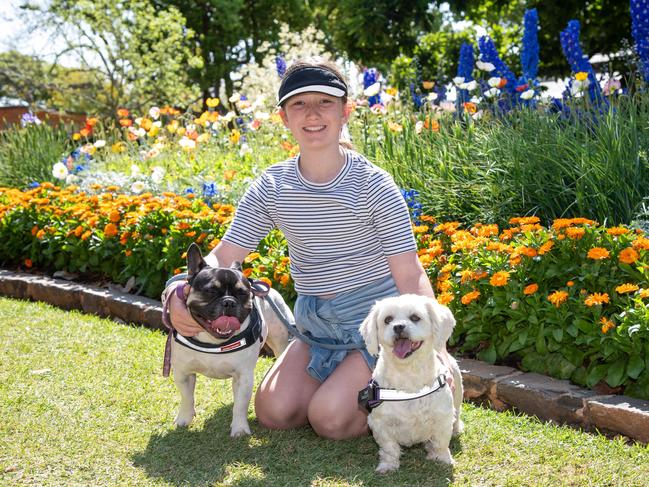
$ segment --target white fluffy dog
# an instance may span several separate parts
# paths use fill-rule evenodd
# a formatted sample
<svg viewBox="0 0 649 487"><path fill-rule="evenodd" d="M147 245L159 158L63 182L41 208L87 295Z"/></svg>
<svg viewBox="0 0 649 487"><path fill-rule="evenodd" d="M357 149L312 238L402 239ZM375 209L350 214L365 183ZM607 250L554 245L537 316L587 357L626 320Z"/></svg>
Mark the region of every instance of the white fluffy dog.
<svg viewBox="0 0 649 487"><path fill-rule="evenodd" d="M403 295L384 299L376 303L361 326L361 332L369 352L379 356L372 380L379 388L379 405L372 410L368 418L368 423L379 446L379 462L376 471L382 473L398 469L400 463L401 445L409 446L419 443L424 443L428 459L440 461L447 464L454 464L449 445L452 436L460 433L463 427L459 416L463 394L461 374L457 363L446 351L446 343L455 325L455 321L450 310L433 299L417 295ZM413 399L380 401L381 392L385 388L385 393L403 397L421 396ZM441 353L447 356L452 371L447 371L440 359ZM448 373L453 376L454 392L447 384Z"/></svg>

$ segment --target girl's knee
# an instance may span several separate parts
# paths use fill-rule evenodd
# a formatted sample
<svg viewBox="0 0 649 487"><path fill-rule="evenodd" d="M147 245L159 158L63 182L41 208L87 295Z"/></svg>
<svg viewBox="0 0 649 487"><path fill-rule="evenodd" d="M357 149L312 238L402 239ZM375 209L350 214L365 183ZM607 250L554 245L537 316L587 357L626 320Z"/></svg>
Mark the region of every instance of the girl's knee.
<svg viewBox="0 0 649 487"><path fill-rule="evenodd" d="M282 430L295 428L307 424L306 412L300 409L296 404L285 401L268 392L262 391L258 391L255 397L255 410L257 418L261 425L269 429Z"/></svg>
<svg viewBox="0 0 649 487"><path fill-rule="evenodd" d="M308 419L313 429L319 436L330 439L337 440L346 439L366 435L369 430L367 424L367 419L366 415L359 411L344 411L338 408L328 406L320 404L313 404L313 401L308 410Z"/></svg>

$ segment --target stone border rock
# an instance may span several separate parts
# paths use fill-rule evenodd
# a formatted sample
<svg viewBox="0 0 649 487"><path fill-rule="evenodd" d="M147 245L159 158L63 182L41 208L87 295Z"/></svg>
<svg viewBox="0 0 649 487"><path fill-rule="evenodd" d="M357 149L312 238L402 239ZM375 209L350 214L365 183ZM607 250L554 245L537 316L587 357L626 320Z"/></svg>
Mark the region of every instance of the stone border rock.
<svg viewBox="0 0 649 487"><path fill-rule="evenodd" d="M476 360L459 359L463 376L465 400L487 405L498 411L511 409L535 416L542 420L579 427L588 431L597 430L609 434L620 434L643 443L649 443L649 402L625 396L603 395L578 387L565 380L559 380L533 373L525 373L510 367L490 365ZM36 275L0 270L0 295L21 299L42 301L67 310L76 309L103 317L115 319L123 322L143 325L153 329L165 330L161 320L162 307L159 301L109 289Z"/></svg>

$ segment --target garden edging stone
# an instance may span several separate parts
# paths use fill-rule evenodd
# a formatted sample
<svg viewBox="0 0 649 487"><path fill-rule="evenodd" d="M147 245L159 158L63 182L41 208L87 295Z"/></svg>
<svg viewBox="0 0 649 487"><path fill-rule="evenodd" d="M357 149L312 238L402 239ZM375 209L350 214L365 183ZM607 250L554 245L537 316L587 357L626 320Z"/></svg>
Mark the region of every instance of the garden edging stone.
<svg viewBox="0 0 649 487"><path fill-rule="evenodd" d="M492 365L472 359L458 359L464 380L464 399L489 406L500 411L511 409L536 416L541 420L581 427L586 430L596 429L606 433L620 434L644 443L649 443L649 401L617 395L599 395L592 391L581 388L565 380L560 380L533 373L525 373L511 367ZM98 286L76 283L60 279L0 269L0 294L8 297L45 302L67 310L75 309L103 317L146 326L153 329L166 330L161 320L162 307L160 301Z"/></svg>

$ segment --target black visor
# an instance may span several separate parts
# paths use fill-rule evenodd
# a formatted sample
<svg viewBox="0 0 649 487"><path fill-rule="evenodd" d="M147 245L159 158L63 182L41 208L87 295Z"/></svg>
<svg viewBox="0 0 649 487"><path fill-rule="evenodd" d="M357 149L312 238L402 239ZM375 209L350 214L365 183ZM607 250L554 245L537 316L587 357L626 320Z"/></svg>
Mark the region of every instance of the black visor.
<svg viewBox="0 0 649 487"><path fill-rule="evenodd" d="M342 97L347 95L347 85L331 71L317 67L305 67L291 73L283 79L278 94L278 105L280 105L291 96L301 93L308 92L317 92L326 94L337 97Z"/></svg>

